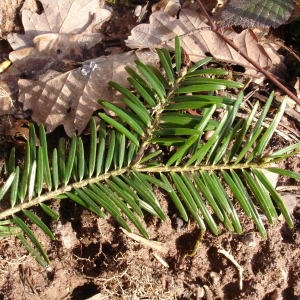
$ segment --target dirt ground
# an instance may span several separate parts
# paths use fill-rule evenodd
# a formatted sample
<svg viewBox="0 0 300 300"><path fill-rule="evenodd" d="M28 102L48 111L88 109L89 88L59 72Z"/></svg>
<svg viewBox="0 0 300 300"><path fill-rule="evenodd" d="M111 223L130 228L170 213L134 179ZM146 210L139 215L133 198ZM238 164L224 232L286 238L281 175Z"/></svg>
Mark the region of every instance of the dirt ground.
<svg viewBox="0 0 300 300"><path fill-rule="evenodd" d="M77 299L128 299L260 299L268 300L291 299L300 299L300 275L299 250L300 241L299 222L296 229L288 229L282 220L268 227L269 238L263 241L250 224L244 219L245 235L225 233L216 238L207 232L203 237L194 224L184 224L182 220L171 213L173 207L169 207L170 219L165 224L151 218L147 220L149 231L153 239L162 242L162 248L159 252L129 238L111 220L102 220L67 201L63 201L59 204L55 202L56 208L62 213L62 220L51 223L57 239L50 242L42 234L37 236L43 241L52 264L46 269L38 265L14 239L3 239L0 244L0 299L28 300ZM300 207L296 205L293 215L296 220L300 220ZM226 254L230 254L243 271L241 275L230 257ZM226 249L225 255L218 251Z"/></svg>
<svg viewBox="0 0 300 300"><path fill-rule="evenodd" d="M51 261L50 266L46 269L38 265L15 238L4 238L0 240L0 299L15 300L91 299L96 300L121 299L144 300L149 299L200 299L287 300L300 299L300 219L299 186L294 182L283 182L279 181L279 185L286 186L285 192L292 198L291 208L296 228L289 229L281 219L271 225L266 225L268 229L268 239L264 240L259 236L252 224L240 213L244 230L243 236L225 232L217 237L209 233L201 234L194 223L186 224L176 216L174 208L164 200L162 200L170 218L164 223L147 215L146 222L152 240L161 242L160 251L136 241L127 236L112 219L103 220L77 206L70 201L64 200L53 202L51 207L60 213L61 217L60 221L52 221L39 212L40 217L55 233L56 240L50 241L32 225L34 231L43 244ZM13 15L17 16L22 0L13 0L10 5L11 10L2 15L2 33L6 34L13 30L21 30L20 19L7 17ZM287 162L286 167L295 171L300 170L299 157ZM106 27L112 38L120 21L116 18ZM299 131L299 120L291 125L288 118L287 124ZM128 34L129 26L124 32L119 31L123 38Z"/></svg>

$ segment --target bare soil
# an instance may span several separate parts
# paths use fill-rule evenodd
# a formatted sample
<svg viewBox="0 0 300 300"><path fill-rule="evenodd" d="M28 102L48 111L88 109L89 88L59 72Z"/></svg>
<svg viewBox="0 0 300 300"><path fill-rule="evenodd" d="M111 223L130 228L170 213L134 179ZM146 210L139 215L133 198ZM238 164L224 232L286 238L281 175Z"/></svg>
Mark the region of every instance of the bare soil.
<svg viewBox="0 0 300 300"><path fill-rule="evenodd" d="M57 239L51 242L42 235L37 234L44 244L51 261L50 266L46 269L38 265L14 239L1 239L0 248L0 299L29 300L75 299L80 300L96 296L91 299L257 299L300 299L300 275L299 252L300 239L299 224L293 229L288 229L282 220L268 227L269 238L264 240L256 233L251 224L244 220L245 235L226 233L216 237L207 232L203 237L194 224L184 224L182 220L171 213L173 207L169 207L170 220L162 223L149 217L147 223L152 238L163 243L163 249L161 253L130 239L110 220L102 220L68 201L64 201L54 204L63 216L59 222L50 222ZM218 251L223 249L230 253L244 271L240 276L237 268L230 259ZM300 206L295 206L293 215L297 222L300 216ZM154 255L159 255L164 264L158 260ZM243 285L241 290L240 281Z"/></svg>

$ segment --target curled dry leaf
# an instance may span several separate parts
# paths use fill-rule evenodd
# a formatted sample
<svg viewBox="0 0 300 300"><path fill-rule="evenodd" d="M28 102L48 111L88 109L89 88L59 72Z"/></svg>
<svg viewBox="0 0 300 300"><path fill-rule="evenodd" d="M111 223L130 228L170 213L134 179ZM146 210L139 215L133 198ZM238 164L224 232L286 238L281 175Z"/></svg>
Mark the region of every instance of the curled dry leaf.
<svg viewBox="0 0 300 300"><path fill-rule="evenodd" d="M180 8L181 8L179 0L160 0L159 2L155 3L152 7L152 12L158 11L162 11L169 14L169 15L176 16L177 13Z"/></svg>
<svg viewBox="0 0 300 300"><path fill-rule="evenodd" d="M49 71L37 80L32 80L20 79L18 83L20 91L19 101L23 102L24 110L32 110L31 116L34 121L39 124L43 123L46 127L48 132L53 131L58 125L63 125L67 134L70 136L76 132L80 134L85 128L94 111L100 108L97 100L101 99L118 101L118 94L114 95L112 89L106 84L111 80L127 86L125 66L129 65L133 66L136 58L146 63L153 63L158 60L154 53L148 51L146 52L132 52L104 57L100 57L96 59L84 62L83 66L67 72L61 73L54 71Z"/></svg>
<svg viewBox="0 0 300 300"><path fill-rule="evenodd" d="M6 141L17 147L20 147L24 149L26 143L29 139L29 126L30 124L28 120L24 119L17 119L10 115L7 115L1 118L0 129L0 134L4 136ZM37 136L35 136L36 145L38 146L39 144L39 140Z"/></svg>
<svg viewBox="0 0 300 300"><path fill-rule="evenodd" d="M254 67L237 52L232 48L218 35L210 29L210 27L200 19L198 12L187 9L180 10L179 18L175 17L163 12L156 12L151 15L149 24L141 24L133 28L129 37L125 43L131 48L152 48L161 47L166 45L171 48L173 48L175 36L181 36L181 45L192 61L197 62L209 53L216 59L223 61L241 65L247 68L253 69ZM255 34L249 28L239 33L228 30L225 34L245 53L254 60L258 62L260 66L271 71L281 63L281 58L276 52L269 49L271 47L265 43L264 46L260 45Z"/></svg>
<svg viewBox="0 0 300 300"><path fill-rule="evenodd" d="M49 55L56 55L60 58L67 58L81 56L83 49L89 49L97 43L101 41L102 37L101 33L95 33L92 31L94 26L104 22L110 18L111 14L110 10L99 8L99 0L76 0L72 1L58 0L40 0L44 10L42 15L27 9L22 10L22 21L24 28L25 34L10 33L7 38L13 49L20 49L26 47L33 47L40 52L47 51ZM10 57L11 61L17 55L12 53Z"/></svg>

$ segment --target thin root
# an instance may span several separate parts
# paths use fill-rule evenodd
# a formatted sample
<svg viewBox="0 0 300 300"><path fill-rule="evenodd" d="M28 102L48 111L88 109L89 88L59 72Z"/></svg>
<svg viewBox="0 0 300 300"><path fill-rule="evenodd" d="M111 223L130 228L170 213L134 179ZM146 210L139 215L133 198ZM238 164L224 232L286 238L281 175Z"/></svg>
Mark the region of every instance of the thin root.
<svg viewBox="0 0 300 300"><path fill-rule="evenodd" d="M239 287L241 291L243 288L243 271L244 271L243 267L239 265L239 264L231 254L227 251L223 249L218 249L218 251L217 252L222 254L234 264L238 271L239 277Z"/></svg>

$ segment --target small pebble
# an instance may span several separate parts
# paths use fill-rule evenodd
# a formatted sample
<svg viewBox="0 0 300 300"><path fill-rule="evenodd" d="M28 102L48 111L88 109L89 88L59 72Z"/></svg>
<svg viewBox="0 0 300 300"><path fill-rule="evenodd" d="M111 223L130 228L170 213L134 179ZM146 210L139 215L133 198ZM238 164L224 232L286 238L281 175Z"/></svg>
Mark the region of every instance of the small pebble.
<svg viewBox="0 0 300 300"><path fill-rule="evenodd" d="M214 285L218 284L219 280L219 274L215 272L210 272L209 274L211 278Z"/></svg>
<svg viewBox="0 0 300 300"><path fill-rule="evenodd" d="M200 299L204 297L205 295L205 291L203 287L198 287L196 291L196 299Z"/></svg>

